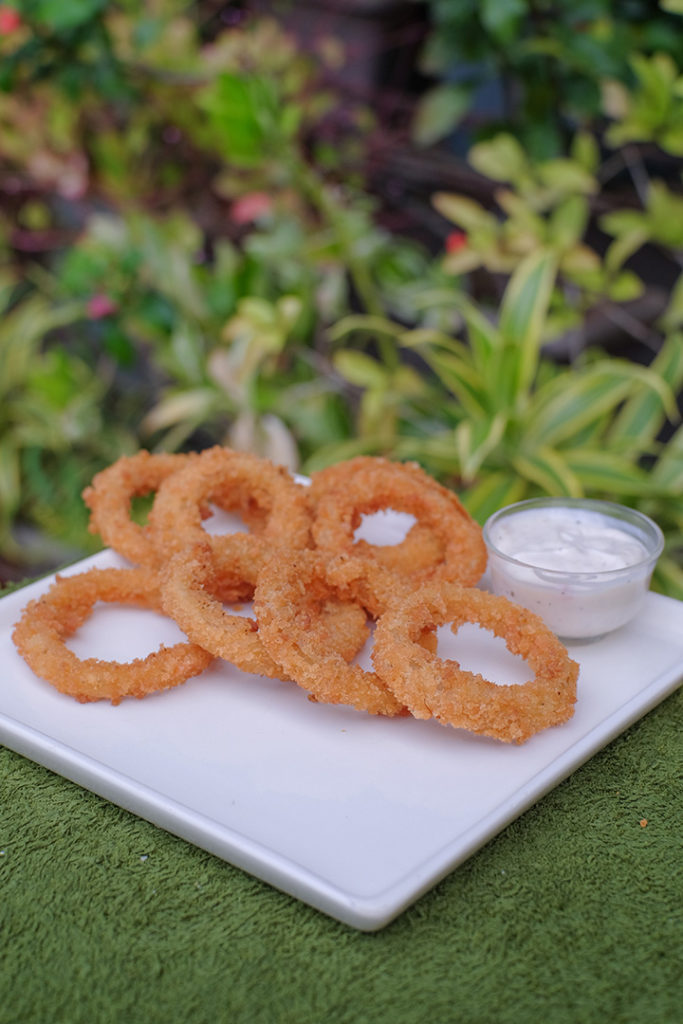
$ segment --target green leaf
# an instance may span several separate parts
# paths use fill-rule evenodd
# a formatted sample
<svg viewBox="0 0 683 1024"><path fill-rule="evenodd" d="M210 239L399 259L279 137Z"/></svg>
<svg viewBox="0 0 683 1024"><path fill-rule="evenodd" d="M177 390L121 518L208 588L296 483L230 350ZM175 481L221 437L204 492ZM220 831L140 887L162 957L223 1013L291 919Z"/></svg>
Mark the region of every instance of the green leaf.
<svg viewBox="0 0 683 1024"><path fill-rule="evenodd" d="M442 83L427 91L420 100L412 126L412 140L419 147L430 146L447 136L460 122L469 109L472 91L469 87L451 83Z"/></svg>
<svg viewBox="0 0 683 1024"><path fill-rule="evenodd" d="M529 163L525 151L515 137L506 133L502 133L488 141L478 143L471 147L468 154L468 161L475 170L492 180L516 182L526 177L529 172Z"/></svg>
<svg viewBox="0 0 683 1024"><path fill-rule="evenodd" d="M683 247L683 197L676 194L669 190L664 182L655 180L650 183L647 206L649 226L653 238L663 244L678 248Z"/></svg>
<svg viewBox="0 0 683 1024"><path fill-rule="evenodd" d="M634 385L633 392L619 411L609 431L610 444L631 441L647 444L655 440L666 420L666 409L661 395L643 382ZM650 367L676 394L683 388L683 334L677 333L666 338Z"/></svg>
<svg viewBox="0 0 683 1024"><path fill-rule="evenodd" d="M21 480L19 450L16 439L10 434L0 440L0 494L3 498L0 502L0 534L9 527L20 504L21 498Z"/></svg>
<svg viewBox="0 0 683 1024"><path fill-rule="evenodd" d="M487 413L489 404L489 392L484 381L471 364L451 353L434 350L423 352L424 359L432 368L445 388L458 400L466 412L477 418Z"/></svg>
<svg viewBox="0 0 683 1024"><path fill-rule="evenodd" d="M653 589L679 600L683 600L683 569L675 559L665 554L659 559L653 577Z"/></svg>
<svg viewBox="0 0 683 1024"><path fill-rule="evenodd" d="M562 250L566 249L579 241L583 236L588 222L589 212L589 205L584 196L570 196L560 203L551 213L548 223L548 240L553 247Z"/></svg>
<svg viewBox="0 0 683 1024"><path fill-rule="evenodd" d="M683 272L679 276L671 292L668 306L660 320L661 325L666 330L675 330L683 327Z"/></svg>
<svg viewBox="0 0 683 1024"><path fill-rule="evenodd" d="M502 302L499 329L506 343L519 345L530 344L537 345L541 335L542 322L546 312L555 275L555 256L550 252L541 250L526 258L509 280Z"/></svg>
<svg viewBox="0 0 683 1024"><path fill-rule="evenodd" d="M289 294L281 296L276 303L277 316L280 329L286 334L292 330L299 318L301 314L303 306L301 299L297 296Z"/></svg>
<svg viewBox="0 0 683 1024"><path fill-rule="evenodd" d="M33 0L30 6L29 14L32 19L57 33L73 31L92 19L107 7L107 0Z"/></svg>
<svg viewBox="0 0 683 1024"><path fill-rule="evenodd" d="M486 251L482 253L483 246L480 245L476 247L467 246L457 251L447 253L444 257L442 264L444 272L455 276L459 276L470 273L474 270L486 263L486 259L490 254Z"/></svg>
<svg viewBox="0 0 683 1024"><path fill-rule="evenodd" d="M141 432L147 435L180 423L189 423L193 426L207 419L215 410L219 396L214 389L200 388L174 394L165 398L150 410L144 418L140 426Z"/></svg>
<svg viewBox="0 0 683 1024"><path fill-rule="evenodd" d="M581 497L583 493L580 482L560 454L547 446L540 446L534 451L520 451L512 455L511 461L514 469L525 479L533 483L547 495L568 495L576 497Z"/></svg>
<svg viewBox="0 0 683 1024"><path fill-rule="evenodd" d="M33 295L17 304L0 318L0 400L14 389L23 386L34 365L43 340L49 331L74 321L83 314L83 305L75 303L52 308L41 296Z"/></svg>
<svg viewBox="0 0 683 1024"><path fill-rule="evenodd" d="M599 218L599 226L607 233L615 237L626 234L647 232L647 220L645 214L638 210L619 210L606 214Z"/></svg>
<svg viewBox="0 0 683 1024"><path fill-rule="evenodd" d="M593 194L598 191L598 184L594 176L587 171L577 162L567 158L559 158L538 164L537 171L538 176L542 184L564 193Z"/></svg>
<svg viewBox="0 0 683 1024"><path fill-rule="evenodd" d="M379 334L395 338L401 328L393 322L383 317L358 314L346 316L330 327L328 332L330 340L336 342L356 331L361 331L370 335Z"/></svg>
<svg viewBox="0 0 683 1024"><path fill-rule="evenodd" d="M341 350L333 355L333 364L337 372L346 380L357 387L375 389L388 387L388 373L381 363L362 352L350 350Z"/></svg>
<svg viewBox="0 0 683 1024"><path fill-rule="evenodd" d="M556 258L552 252L540 250L525 259L514 272L507 286L502 302L499 329L506 344L515 350L513 393L518 396L530 387L537 371L539 350L556 272Z"/></svg>
<svg viewBox="0 0 683 1024"><path fill-rule="evenodd" d="M325 468L338 462L363 454L372 454L385 449L380 437L367 436L365 437L356 437L322 446L314 454L309 457L304 466L304 471L309 474Z"/></svg>
<svg viewBox="0 0 683 1024"><path fill-rule="evenodd" d="M668 54L660 52L648 57L643 54L635 53L630 60L646 98L649 116L655 121L664 117L669 108L672 88L677 76L677 69L672 57Z"/></svg>
<svg viewBox="0 0 683 1024"><path fill-rule="evenodd" d="M637 298L643 293L644 285L638 275L631 271L625 270L620 273L608 286L607 293L612 300L616 302L626 302L631 301Z"/></svg>
<svg viewBox="0 0 683 1024"><path fill-rule="evenodd" d="M482 23L495 39L504 44L512 41L517 31L520 21L528 12L529 6L526 0L481 0L479 11Z"/></svg>
<svg viewBox="0 0 683 1024"><path fill-rule="evenodd" d="M599 145L595 136L589 132L579 131L573 138L570 148L570 154L573 160L583 167L585 171L591 174L595 174L599 167L601 158Z"/></svg>
<svg viewBox="0 0 683 1024"><path fill-rule="evenodd" d="M243 167L254 167L264 158L281 136L281 125L277 91L273 82L258 74L242 75L225 72L217 77L199 96L198 105L208 116L217 138L223 144L226 158Z"/></svg>
<svg viewBox="0 0 683 1024"><path fill-rule="evenodd" d="M462 493L461 498L467 509L476 521L482 524L495 512L507 505L512 504L524 498L527 492L527 483L519 474L510 472L487 472L482 478Z"/></svg>
<svg viewBox="0 0 683 1024"><path fill-rule="evenodd" d="M651 494L655 489L652 485L647 474L637 465L627 458L620 456L612 450L599 450L581 449L569 451L565 449L563 455L567 465L580 481L584 492L598 492L609 496L620 497Z"/></svg>
<svg viewBox="0 0 683 1024"><path fill-rule="evenodd" d="M611 243L605 255L605 269L610 273L614 273L637 251L647 242L648 232L644 222L640 227L625 231Z"/></svg>
<svg viewBox="0 0 683 1024"><path fill-rule="evenodd" d="M546 235L546 221L532 207L526 198L509 189L498 189L495 193L496 202L509 216L514 222L518 226L541 241Z"/></svg>
<svg viewBox="0 0 683 1024"><path fill-rule="evenodd" d="M397 339L400 347L416 350L433 349L439 349L450 352L467 362L469 356L468 347L458 339L434 328L424 327L402 332Z"/></svg>
<svg viewBox="0 0 683 1024"><path fill-rule="evenodd" d="M677 156L683 156L683 125L678 124L662 129L659 133L657 141L662 149L671 154Z"/></svg>
<svg viewBox="0 0 683 1024"><path fill-rule="evenodd" d="M468 197L455 194L438 192L432 198L432 203L436 210L456 225L468 231L475 231L479 229L495 229L497 223L495 217L476 201Z"/></svg>
<svg viewBox="0 0 683 1024"><path fill-rule="evenodd" d="M679 427L673 436L667 443L651 472L652 481L667 491L679 495L683 495L683 427Z"/></svg>
<svg viewBox="0 0 683 1024"><path fill-rule="evenodd" d="M633 393L635 387L643 383L659 394L669 414L676 416L675 403L671 390L655 373L646 368L620 360L600 360L586 369L562 373L538 390L528 411L526 431L527 436L551 445L565 443L589 425L604 419L606 423L623 400Z"/></svg>
<svg viewBox="0 0 683 1024"><path fill-rule="evenodd" d="M586 281L587 276L597 276L602 277L602 270L600 258L596 252L586 245L579 243L565 250L562 254L560 261L560 269L562 273L580 282Z"/></svg>
<svg viewBox="0 0 683 1024"><path fill-rule="evenodd" d="M465 484L471 483L476 477L481 467L491 452L499 446L504 436L507 423L507 418L502 412L490 419L484 419L476 420L469 418L462 421L455 430L455 443L458 454L461 475Z"/></svg>
<svg viewBox="0 0 683 1024"><path fill-rule="evenodd" d="M423 374L418 372L412 367L399 365L391 374L389 384L393 396L398 400L408 398L419 398L429 394L429 386Z"/></svg>
<svg viewBox="0 0 683 1024"><path fill-rule="evenodd" d="M474 365L484 379L495 368L502 345L501 335L496 325L486 317L479 307L464 294L459 294L456 300L456 307L461 312L468 331L468 337Z"/></svg>

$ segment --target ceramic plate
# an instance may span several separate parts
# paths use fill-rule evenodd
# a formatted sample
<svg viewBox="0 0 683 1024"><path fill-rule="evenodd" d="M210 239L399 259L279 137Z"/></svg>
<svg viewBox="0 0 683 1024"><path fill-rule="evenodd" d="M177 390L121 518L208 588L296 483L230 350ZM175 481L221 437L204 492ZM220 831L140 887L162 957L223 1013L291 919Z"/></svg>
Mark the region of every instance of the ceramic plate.
<svg viewBox="0 0 683 1024"><path fill-rule="evenodd" d="M425 721L372 717L344 707L312 703L298 686L246 675L222 662L180 687L137 702L79 704L34 676L14 649L10 632L26 601L42 592L51 581L46 579L0 600L0 741L14 750L351 926L369 931L381 928L565 777L677 687L683 674L683 604L651 593L637 621L597 643L569 648L581 666L576 714L568 724L540 733L522 746L511 746ZM153 613L100 605L70 644L81 656L134 657L180 637L175 624ZM491 636L475 626L465 626L456 637L440 635L440 650L502 682L525 681L526 667ZM112 552L104 552L69 569L124 564Z"/></svg>

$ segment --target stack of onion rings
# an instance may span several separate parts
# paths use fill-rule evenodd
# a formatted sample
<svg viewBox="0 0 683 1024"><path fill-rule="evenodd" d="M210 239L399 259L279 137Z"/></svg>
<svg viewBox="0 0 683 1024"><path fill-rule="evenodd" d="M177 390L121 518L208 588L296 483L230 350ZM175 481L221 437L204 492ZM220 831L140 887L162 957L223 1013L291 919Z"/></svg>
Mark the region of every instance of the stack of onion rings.
<svg viewBox="0 0 683 1024"><path fill-rule="evenodd" d="M28 604L14 630L15 645L35 673L80 701L138 697L174 686L203 671L215 659L225 660L245 672L298 683L313 699L385 716L412 714L507 742L523 742L540 729L566 721L573 713L578 667L538 616L475 588L485 568L486 553L481 531L455 496L416 465L363 456L314 474L308 487L285 470L255 456L216 447L193 455L154 455L144 452L122 458L96 476L83 495L91 513L90 528L134 567L91 571L58 579L43 597ZM146 607L175 620L189 640L128 663L77 658L65 642L87 618L98 600ZM454 632L465 621L474 622L504 638L510 650L526 659L535 677L523 686L500 686L437 656L437 628L451 621ZM364 516L383 510L410 513L416 521L401 543L386 547L356 538ZM214 506L241 517L247 532L215 534L203 526ZM155 494L146 526L131 519L132 497ZM361 668L356 659L374 625L373 671ZM225 606L254 601L251 616Z"/></svg>
<svg viewBox="0 0 683 1024"><path fill-rule="evenodd" d="M227 577L234 583L236 574L245 587L246 599L251 600L268 556L268 549L263 545L254 546L250 535L237 533L223 536L220 546L200 542L175 554L161 573L162 607L172 617L191 640L203 646L214 655L249 673L276 678L289 678L279 662L274 661L263 642L263 632L256 620L227 610L223 605L234 602L226 598L223 580ZM308 633L322 649L336 652L339 657L351 660L363 646L368 636L367 618L359 604L338 599L331 594L321 605L308 627Z"/></svg>

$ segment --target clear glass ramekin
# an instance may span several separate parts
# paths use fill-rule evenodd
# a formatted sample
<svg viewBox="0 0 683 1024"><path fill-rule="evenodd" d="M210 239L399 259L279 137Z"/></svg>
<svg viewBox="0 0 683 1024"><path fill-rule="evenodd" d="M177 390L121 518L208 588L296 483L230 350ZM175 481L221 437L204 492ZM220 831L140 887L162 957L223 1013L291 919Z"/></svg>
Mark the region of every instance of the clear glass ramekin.
<svg viewBox="0 0 683 1024"><path fill-rule="evenodd" d="M664 546L663 534L658 525L646 515L621 504L594 499L562 498L531 498L503 508L490 517L483 528L488 551L488 569L491 589L536 612L561 639L570 642L594 640L625 625L639 612L648 591L653 570ZM606 568L600 562L615 562L623 557L629 564ZM520 544L513 536L521 529L527 542Z"/></svg>

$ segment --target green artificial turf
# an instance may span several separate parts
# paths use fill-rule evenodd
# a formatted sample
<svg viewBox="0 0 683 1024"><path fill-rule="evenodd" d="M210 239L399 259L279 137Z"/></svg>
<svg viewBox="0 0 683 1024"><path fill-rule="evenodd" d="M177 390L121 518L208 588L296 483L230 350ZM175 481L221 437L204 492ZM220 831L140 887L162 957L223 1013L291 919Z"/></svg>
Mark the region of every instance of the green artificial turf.
<svg viewBox="0 0 683 1024"><path fill-rule="evenodd" d="M683 692L678 691L575 773L381 932L365 935L335 921L8 750L0 748L0 1023L5 1024L153 1024L172 1021L225 1024L448 1024L591 1024L674 1024L683 1018L682 948Z"/></svg>

